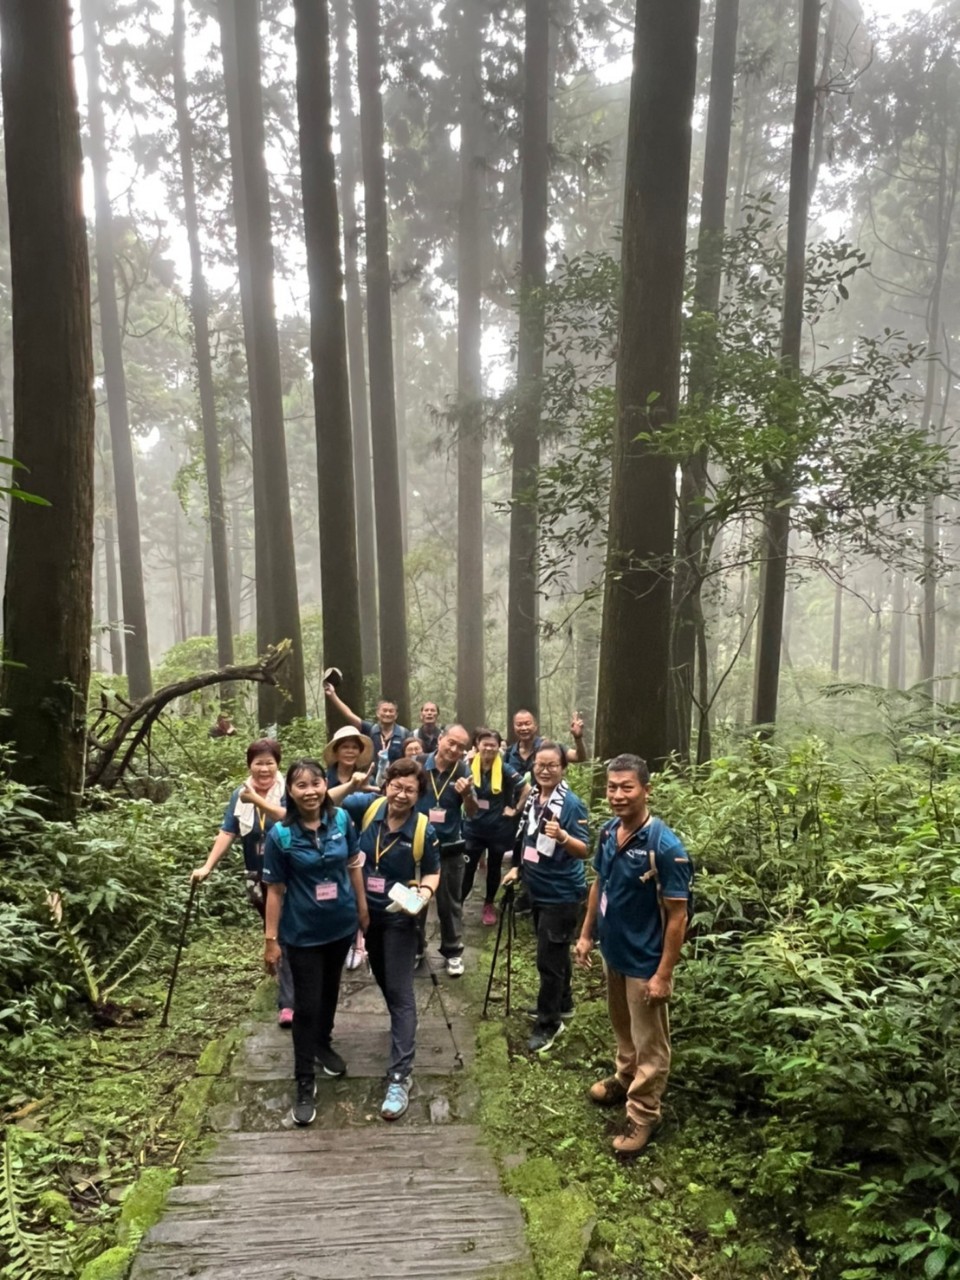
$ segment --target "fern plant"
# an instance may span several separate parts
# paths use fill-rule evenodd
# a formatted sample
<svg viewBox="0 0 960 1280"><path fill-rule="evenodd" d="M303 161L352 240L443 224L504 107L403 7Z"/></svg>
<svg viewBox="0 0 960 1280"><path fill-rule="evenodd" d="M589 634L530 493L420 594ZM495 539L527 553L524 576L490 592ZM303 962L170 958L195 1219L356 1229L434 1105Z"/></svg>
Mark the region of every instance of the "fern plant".
<svg viewBox="0 0 960 1280"><path fill-rule="evenodd" d="M156 939L156 924L150 922L103 968L98 965L81 933L80 925L69 926L64 915L62 895L55 892L47 894L46 901L56 932L60 951L71 963L87 998L94 1007L102 1006L113 992L131 978L150 958Z"/></svg>
<svg viewBox="0 0 960 1280"><path fill-rule="evenodd" d="M23 1162L17 1146L18 1132L15 1127L8 1127L3 1142L2 1165L2 1192L0 1196L0 1245L5 1255L2 1275L10 1280L32 1280L33 1276L58 1275L70 1275L74 1273L69 1242L49 1236L37 1236L24 1230L23 1225L25 1196L20 1180L23 1169Z"/></svg>

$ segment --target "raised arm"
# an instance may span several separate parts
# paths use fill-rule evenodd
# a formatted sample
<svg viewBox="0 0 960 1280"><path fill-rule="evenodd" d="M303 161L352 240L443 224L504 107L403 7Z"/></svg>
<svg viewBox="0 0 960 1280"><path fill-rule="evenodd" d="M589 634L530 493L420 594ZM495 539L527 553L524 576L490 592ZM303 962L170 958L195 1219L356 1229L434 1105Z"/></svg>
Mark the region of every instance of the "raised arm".
<svg viewBox="0 0 960 1280"><path fill-rule="evenodd" d="M333 685L328 682L323 685L324 694L341 716L349 723L358 729L362 728L362 718L349 708L337 694Z"/></svg>

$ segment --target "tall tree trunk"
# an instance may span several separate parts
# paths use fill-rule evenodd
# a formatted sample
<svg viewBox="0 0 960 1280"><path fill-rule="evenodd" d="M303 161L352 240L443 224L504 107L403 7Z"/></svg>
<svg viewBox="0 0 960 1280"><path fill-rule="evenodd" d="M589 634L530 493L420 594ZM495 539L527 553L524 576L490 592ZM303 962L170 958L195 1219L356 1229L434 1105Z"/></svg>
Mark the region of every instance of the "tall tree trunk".
<svg viewBox="0 0 960 1280"><path fill-rule="evenodd" d="M830 73L840 8L840 0L830 0L829 14L825 33L821 66L815 102L815 115L813 137L813 155L810 174L809 197L812 198L816 188L823 157L826 119L826 106L830 88Z"/></svg>
<svg viewBox="0 0 960 1280"><path fill-rule="evenodd" d="M718 0L715 19L694 299L695 335L690 364L688 398L695 412L705 412L713 398L717 352L715 322L720 300L739 9L739 0ZM697 617L703 617L698 602L710 548L704 546L703 519L707 477L707 451L705 447L685 461L682 472L678 520L671 694L673 706L673 746L682 760L689 757L695 657L697 645Z"/></svg>
<svg viewBox="0 0 960 1280"><path fill-rule="evenodd" d="M11 506L6 579L3 602L4 663L0 671L0 702L8 711L2 734L13 744L12 776L45 795L47 817L67 821L75 817L83 776L92 611L95 413L87 235L81 199L82 159L71 45L69 0L5 0L0 6L0 70L9 219L13 334L14 427L16 455L25 468L25 487L50 505L14 501Z"/></svg>
<svg viewBox="0 0 960 1280"><path fill-rule="evenodd" d="M175 643L181 643L186 639L188 634L181 546L181 509L178 501L174 509L173 563L175 586L176 607L174 620L175 624Z"/></svg>
<svg viewBox="0 0 960 1280"><path fill-rule="evenodd" d="M838 677L840 672L843 602L844 591L843 584L843 565L841 560L839 576L834 589L834 598L831 655L831 672L834 677Z"/></svg>
<svg viewBox="0 0 960 1280"><path fill-rule="evenodd" d="M356 498L362 666L364 676L373 676L379 686L380 670L377 613L377 577L372 464L364 346L363 307L358 259L358 225L356 205L356 192L359 179L359 137L352 96L351 58L348 38L350 25L348 0L335 0L337 60L335 87L340 145L340 166L344 244L345 302L353 434L353 452Z"/></svg>
<svg viewBox="0 0 960 1280"><path fill-rule="evenodd" d="M380 92L381 66L378 0L355 0L364 194L367 291L367 320L369 367L376 374L370 378L371 433L373 453L379 595L379 632L383 695L397 702L400 721L409 723L410 699L402 515L394 386L390 276L385 173L383 107Z"/></svg>
<svg viewBox="0 0 960 1280"><path fill-rule="evenodd" d="M349 706L363 706L360 616L349 378L335 163L332 148L332 95L329 58L329 18L326 0L294 0L297 61L297 95L306 251L310 293L311 344L319 490L319 524L324 662L341 664L343 672L342 696Z"/></svg>
<svg viewBox="0 0 960 1280"><path fill-rule="evenodd" d="M888 659L887 684L888 690L897 691L903 688L904 680L904 613L906 606L903 574L899 571L894 571L891 605L891 622Z"/></svg>
<svg viewBox="0 0 960 1280"><path fill-rule="evenodd" d="M406 341L406 320L403 291L398 291L394 311L394 343L397 439L399 470L399 486L404 557L409 552L409 508L407 402Z"/></svg>
<svg viewBox="0 0 960 1280"><path fill-rule="evenodd" d="M179 152L183 189L184 213L191 263L191 283L190 302L202 427L207 495L209 533L216 611L218 665L222 667L232 665L234 660L227 536L221 473L219 437L209 331L209 300L202 258L194 160L194 139L185 66L185 0L174 0L174 91ZM233 697L233 688L226 683L220 686L221 702L226 703ZM209 634L208 615L202 633Z"/></svg>
<svg viewBox="0 0 960 1280"><path fill-rule="evenodd" d="M483 450L481 337L482 333L481 301L482 283L481 207L484 184L482 46L484 10L476 0L462 0L459 13L460 155L460 195L458 244L458 539L457 578L457 716L471 727L485 723L484 623Z"/></svg>
<svg viewBox="0 0 960 1280"><path fill-rule="evenodd" d="M219 0L221 42L227 99L239 271L250 398L254 493L257 641L259 651L288 637L294 647L285 672L286 698L265 682L258 686L258 712L262 726L306 715L304 667L286 453L280 359L273 290L274 261L271 232L269 183L266 162L260 70L258 0Z"/></svg>
<svg viewBox="0 0 960 1280"><path fill-rule="evenodd" d="M540 427L544 349L544 289L546 281L546 242L549 165L548 138L550 38L549 27L549 0L525 0L524 83L520 153L522 203L517 398L511 435L512 457L508 603L507 710L510 716L522 707L537 715L539 700L539 580L537 487L540 456Z"/></svg>
<svg viewBox="0 0 960 1280"><path fill-rule="evenodd" d="M118 601L114 522L111 513L106 512L103 517L103 533L105 564L107 609L109 629L109 646L111 658L111 670L114 676L122 676L124 669L124 651L121 634L121 624L119 614Z"/></svg>
<svg viewBox="0 0 960 1280"><path fill-rule="evenodd" d="M210 635L212 630L213 576L212 551L209 535L204 540L200 600L200 634L204 636Z"/></svg>
<svg viewBox="0 0 960 1280"><path fill-rule="evenodd" d="M242 630L242 604L244 572L243 544L241 538L241 507L239 495L234 494L231 504L230 524L233 536L231 562L231 621L234 634L239 635Z"/></svg>
<svg viewBox="0 0 960 1280"><path fill-rule="evenodd" d="M617 414L611 480L608 563L601 639L597 754L604 757L629 749L639 750L653 766L660 765L670 748L669 720L671 567L674 549L675 461L636 437L676 420L679 394L681 326L693 106L696 72L699 0L637 0L633 72L628 126L622 260L623 292L616 393ZM656 189L656 200L644 198Z"/></svg>
<svg viewBox="0 0 960 1280"><path fill-rule="evenodd" d="M791 380L799 375L802 336L811 139L816 95L816 64L818 40L819 0L801 0L799 56L792 144L781 348L782 376ZM773 726L777 716L782 635L793 480L793 460L785 458L779 471L772 476L773 500L765 514L755 675L753 720L756 725ZM785 387L784 402L789 405L791 392Z"/></svg>
<svg viewBox="0 0 960 1280"><path fill-rule="evenodd" d="M103 638L102 623L102 590L100 566L100 557L96 537L96 531L94 526L93 586L93 631L91 647L91 672L98 673L102 671L102 642Z"/></svg>
<svg viewBox="0 0 960 1280"><path fill-rule="evenodd" d="M82 0L81 6L88 103L89 156L93 176L96 220L95 245L99 314L114 476L124 634L129 693L134 701L148 695L152 688L143 577L137 490L123 357L121 328L116 293L116 261L113 223L108 184L108 163L102 99L97 0Z"/></svg>

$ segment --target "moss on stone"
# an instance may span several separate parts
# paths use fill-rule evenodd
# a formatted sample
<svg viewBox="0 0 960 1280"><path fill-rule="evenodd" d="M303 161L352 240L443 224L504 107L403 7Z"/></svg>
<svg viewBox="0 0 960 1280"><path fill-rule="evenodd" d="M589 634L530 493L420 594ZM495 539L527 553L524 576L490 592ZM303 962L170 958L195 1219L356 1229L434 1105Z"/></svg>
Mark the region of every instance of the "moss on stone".
<svg viewBox="0 0 960 1280"><path fill-rule="evenodd" d="M188 1139L196 1138L202 1129L210 1094L214 1081L213 1076L196 1076L187 1083L176 1114L177 1125Z"/></svg>
<svg viewBox="0 0 960 1280"><path fill-rule="evenodd" d="M533 1159L526 1160L505 1172L503 1181L509 1190L522 1199L532 1198L559 1189L561 1184L558 1168L548 1157L538 1157Z"/></svg>
<svg viewBox="0 0 960 1280"><path fill-rule="evenodd" d="M39 1195L38 1200L39 1206L47 1218L52 1222L62 1225L75 1220L72 1206L68 1198L61 1193L53 1190L46 1190Z"/></svg>
<svg viewBox="0 0 960 1280"><path fill-rule="evenodd" d="M134 1246L114 1246L96 1257L86 1264L80 1274L79 1280L125 1280L135 1253Z"/></svg>
<svg viewBox="0 0 960 1280"><path fill-rule="evenodd" d="M596 1215L594 1206L582 1187L572 1184L523 1201L528 1221L528 1232L541 1280L577 1280L589 1244Z"/></svg>
<svg viewBox="0 0 960 1280"><path fill-rule="evenodd" d="M238 1042L242 1037L242 1032L238 1027L223 1037L209 1042L201 1054L196 1067L196 1074L200 1076L220 1076L227 1066Z"/></svg>
<svg viewBox="0 0 960 1280"><path fill-rule="evenodd" d="M137 1181L131 1187L123 1201L117 1235L120 1245L135 1242L152 1226L158 1221L162 1213L167 1194L177 1181L178 1172L175 1168L146 1168Z"/></svg>

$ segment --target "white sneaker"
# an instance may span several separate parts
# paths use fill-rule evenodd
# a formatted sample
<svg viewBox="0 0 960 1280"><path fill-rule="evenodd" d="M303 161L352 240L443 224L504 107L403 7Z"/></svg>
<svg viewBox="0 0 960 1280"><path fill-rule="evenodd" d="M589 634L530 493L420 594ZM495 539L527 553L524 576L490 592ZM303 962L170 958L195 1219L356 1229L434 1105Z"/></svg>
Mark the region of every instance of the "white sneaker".
<svg viewBox="0 0 960 1280"><path fill-rule="evenodd" d="M464 971L464 963L462 955L447 957L446 967L448 976L453 977L459 977L463 975Z"/></svg>

